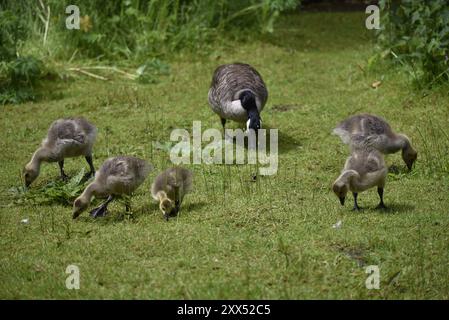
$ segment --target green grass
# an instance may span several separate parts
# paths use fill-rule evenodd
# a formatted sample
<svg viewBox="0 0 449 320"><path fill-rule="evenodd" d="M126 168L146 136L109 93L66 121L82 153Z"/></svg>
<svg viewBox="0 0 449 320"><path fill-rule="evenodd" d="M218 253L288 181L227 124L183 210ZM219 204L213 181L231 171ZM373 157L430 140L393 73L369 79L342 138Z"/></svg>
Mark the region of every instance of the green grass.
<svg viewBox="0 0 449 320"><path fill-rule="evenodd" d="M449 298L449 272L448 157L449 141L445 132L449 122L449 98L441 89L424 96L413 91L403 73L380 68L369 71L365 65L374 51L371 33L364 29L364 13L308 13L282 17L274 34L252 42L231 43L225 48L218 47L208 58L186 55L171 63L171 75L163 77L158 84L146 85L128 81L105 82L81 79L70 83L53 84L40 102L3 106L0 115L1 136L0 173L1 204L0 211L0 298L119 298L254 299L355 298L384 299ZM195 189L186 199L180 216L166 223L150 195L149 188L156 174L170 165L167 151L151 148L154 141L167 142L172 128L191 128L193 120L202 120L202 126L220 128L220 121L207 105L207 92L213 70L218 64L243 60L255 66L266 80L271 96L263 113L264 126L280 129L279 171L277 175L251 182L252 166L193 165ZM99 135L95 147L94 162L97 168L107 156L126 154L144 157L157 167L133 198L133 217L123 216L123 205L114 203L107 218L92 220L86 213L76 221L71 220L71 206L16 204L6 190L20 186L20 171L44 136L49 125L55 118L81 114L99 126ZM420 155L413 173L406 173L399 153L387 158L388 164L399 167L399 173L389 175L385 193L386 212L374 211L378 198L374 189L359 195L360 203L365 209L359 213L350 212L351 204L341 207L330 186L339 173L347 156L347 148L330 132L337 122L355 112L372 112L386 117L396 130L410 136ZM66 268L70 264L79 265L81 275L81 290L69 290L65 288ZM381 273L380 290L366 290L367 265L378 265ZM46 164L33 188L39 188L57 178L57 164ZM81 159L66 160L67 172L72 176L88 165ZM378 90L369 87L375 80L383 80ZM339 230L331 227L340 219L343 225ZM19 223L29 217L29 224Z"/></svg>

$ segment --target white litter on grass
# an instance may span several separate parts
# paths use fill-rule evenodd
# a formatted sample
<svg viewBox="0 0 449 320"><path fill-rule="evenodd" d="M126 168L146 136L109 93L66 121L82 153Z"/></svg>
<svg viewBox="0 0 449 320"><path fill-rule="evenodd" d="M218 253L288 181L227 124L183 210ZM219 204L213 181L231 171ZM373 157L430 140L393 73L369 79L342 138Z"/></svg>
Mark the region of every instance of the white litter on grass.
<svg viewBox="0 0 449 320"><path fill-rule="evenodd" d="M29 222L29 220L27 217L26 219L22 219L21 222L21 223L26 224L30 223Z"/></svg>
<svg viewBox="0 0 449 320"><path fill-rule="evenodd" d="M340 229L342 225L342 221L340 219L337 223L332 226L332 228L336 229Z"/></svg>

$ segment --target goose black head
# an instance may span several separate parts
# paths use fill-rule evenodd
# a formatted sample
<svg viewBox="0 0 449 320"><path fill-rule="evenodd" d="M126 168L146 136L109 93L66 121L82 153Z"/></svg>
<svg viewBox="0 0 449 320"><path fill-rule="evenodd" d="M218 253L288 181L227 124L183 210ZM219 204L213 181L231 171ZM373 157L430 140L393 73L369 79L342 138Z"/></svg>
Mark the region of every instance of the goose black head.
<svg viewBox="0 0 449 320"><path fill-rule="evenodd" d="M257 134L257 130L261 129L262 125L261 120L257 106L254 93L248 90L246 90L241 93L239 98L241 102L243 108L247 111L248 119L246 125L248 130L253 129Z"/></svg>

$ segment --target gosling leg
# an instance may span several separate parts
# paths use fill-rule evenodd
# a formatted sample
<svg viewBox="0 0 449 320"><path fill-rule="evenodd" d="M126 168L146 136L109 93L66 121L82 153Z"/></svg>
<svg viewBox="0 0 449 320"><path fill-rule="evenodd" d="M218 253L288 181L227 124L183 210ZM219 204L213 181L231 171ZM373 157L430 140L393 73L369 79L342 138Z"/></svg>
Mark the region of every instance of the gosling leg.
<svg viewBox="0 0 449 320"><path fill-rule="evenodd" d="M377 209L387 209L387 208L384 203L383 200L383 194L384 190L383 187L378 187L378 189L377 189L380 200L380 202L376 208Z"/></svg>
<svg viewBox="0 0 449 320"><path fill-rule="evenodd" d="M358 193L353 192L354 202L354 206L352 210L354 211L358 211L362 209L358 206L357 200L358 194Z"/></svg>
<svg viewBox="0 0 449 320"><path fill-rule="evenodd" d="M67 181L68 180L68 176L65 174L64 169L64 160L59 161L58 163L60 170L60 176L63 181Z"/></svg>
<svg viewBox="0 0 449 320"><path fill-rule="evenodd" d="M91 217L96 218L100 216L102 217L106 215L108 212L107 207L110 202L114 199L112 195L110 195L105 202L98 207L90 211L90 215Z"/></svg>
<svg viewBox="0 0 449 320"><path fill-rule="evenodd" d="M90 156L86 156L85 158L89 166L90 170L91 171L86 174L86 177L91 177L95 175L95 169L93 163L92 155L88 155Z"/></svg>

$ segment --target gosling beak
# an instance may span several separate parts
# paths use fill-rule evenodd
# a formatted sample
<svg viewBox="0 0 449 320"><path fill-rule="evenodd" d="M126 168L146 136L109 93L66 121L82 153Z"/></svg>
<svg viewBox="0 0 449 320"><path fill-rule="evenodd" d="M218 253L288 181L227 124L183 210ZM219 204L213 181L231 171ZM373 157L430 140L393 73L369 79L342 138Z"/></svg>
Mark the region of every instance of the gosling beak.
<svg viewBox="0 0 449 320"><path fill-rule="evenodd" d="M408 162L407 167L410 173L410 171L411 171L413 167L413 163L409 163Z"/></svg>
<svg viewBox="0 0 449 320"><path fill-rule="evenodd" d="M343 207L345 202L345 197L339 197L340 202Z"/></svg>
<svg viewBox="0 0 449 320"><path fill-rule="evenodd" d="M164 219L167 221L169 221L169 214L167 213L164 214Z"/></svg>
<svg viewBox="0 0 449 320"><path fill-rule="evenodd" d="M28 188L29 188L29 187L31 183L29 182L25 182L25 187Z"/></svg>
<svg viewBox="0 0 449 320"><path fill-rule="evenodd" d="M76 211L74 213L73 211L72 219L76 219L80 214L82 212Z"/></svg>

